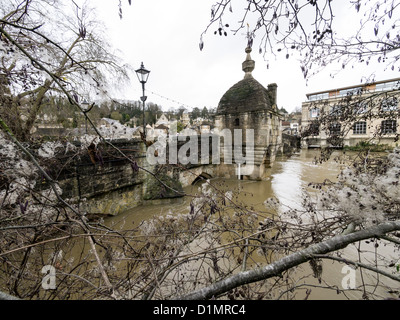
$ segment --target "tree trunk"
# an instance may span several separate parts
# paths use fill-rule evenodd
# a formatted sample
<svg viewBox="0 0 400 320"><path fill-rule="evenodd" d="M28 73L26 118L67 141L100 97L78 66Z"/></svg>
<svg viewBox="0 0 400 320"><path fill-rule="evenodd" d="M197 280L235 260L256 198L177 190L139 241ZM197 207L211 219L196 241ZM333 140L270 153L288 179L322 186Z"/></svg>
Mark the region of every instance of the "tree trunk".
<svg viewBox="0 0 400 320"><path fill-rule="evenodd" d="M34 124L42 106L43 100L45 98L46 94L50 88L52 81L48 80L46 80L44 84L40 89L36 96L35 97L31 107L29 111L28 119L26 120L21 139L24 141L28 140L30 136L30 132Z"/></svg>

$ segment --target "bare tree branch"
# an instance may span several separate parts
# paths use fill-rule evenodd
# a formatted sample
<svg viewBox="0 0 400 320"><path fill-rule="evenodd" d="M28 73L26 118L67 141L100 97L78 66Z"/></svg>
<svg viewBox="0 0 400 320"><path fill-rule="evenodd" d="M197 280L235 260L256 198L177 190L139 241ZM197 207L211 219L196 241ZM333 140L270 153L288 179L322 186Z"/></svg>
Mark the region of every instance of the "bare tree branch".
<svg viewBox="0 0 400 320"><path fill-rule="evenodd" d="M362 240L376 237L380 237L391 232L400 230L400 220L393 222L388 222L346 235L339 235L330 239L310 246L310 247L287 256L267 266L257 269L241 272L225 279L205 288L201 289L179 298L183 300L197 300L210 299L230 290L249 283L255 282L280 275L284 271L308 261L312 259L317 255L325 254L331 252L341 249L352 243Z"/></svg>

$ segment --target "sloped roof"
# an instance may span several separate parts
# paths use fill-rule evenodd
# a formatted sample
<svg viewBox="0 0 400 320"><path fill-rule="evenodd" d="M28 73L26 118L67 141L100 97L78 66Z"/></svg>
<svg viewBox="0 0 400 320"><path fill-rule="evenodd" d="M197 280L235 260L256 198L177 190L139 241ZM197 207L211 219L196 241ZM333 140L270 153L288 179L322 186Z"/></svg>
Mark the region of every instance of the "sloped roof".
<svg viewBox="0 0 400 320"><path fill-rule="evenodd" d="M166 125L162 124L160 126L159 124L156 128L155 126L155 129L167 129L168 130L169 129Z"/></svg>

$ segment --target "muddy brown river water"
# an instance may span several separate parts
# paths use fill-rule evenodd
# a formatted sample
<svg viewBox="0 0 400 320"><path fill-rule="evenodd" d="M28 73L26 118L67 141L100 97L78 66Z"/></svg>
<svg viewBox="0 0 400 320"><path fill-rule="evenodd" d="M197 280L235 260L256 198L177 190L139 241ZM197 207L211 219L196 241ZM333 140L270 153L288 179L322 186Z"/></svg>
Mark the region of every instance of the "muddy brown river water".
<svg viewBox="0 0 400 320"><path fill-rule="evenodd" d="M284 207L301 208L302 190L311 182L322 182L326 179L335 180L341 169L340 165L332 160L318 165L314 164L313 159L319 154L319 150L301 150L300 152L289 157L278 158L270 170L270 177L264 181L240 181L235 179L227 180L218 178L211 181L216 183L223 182L227 189L243 189L239 196L244 203L250 203L256 210L258 206L262 207L265 200L271 197L276 197ZM172 212L172 213L187 212L191 197L179 199L141 206L123 213L116 217L108 218L106 222L115 226L121 223L132 226L137 224L156 215ZM323 279L331 286L335 286L341 289L346 277L352 276L353 285L358 286L367 281L373 287L377 280L367 272L358 269L353 272L342 264L330 261L324 261L323 270ZM312 290L309 299L361 299L361 293L353 291L347 291L345 295L337 293L336 289L321 289L317 279L311 281L308 277L307 282ZM394 288L399 289L399 285L390 279L384 282L388 288L376 288L376 292L384 298L393 297L386 292ZM301 284L301 277L311 273L307 263L298 270L299 284ZM393 248L386 246L381 253L385 255L398 255L398 252L393 252ZM358 252L349 247L344 250L347 257L356 257ZM186 193L195 194L200 186L195 185L186 188ZM304 289L298 294L297 299L303 299Z"/></svg>

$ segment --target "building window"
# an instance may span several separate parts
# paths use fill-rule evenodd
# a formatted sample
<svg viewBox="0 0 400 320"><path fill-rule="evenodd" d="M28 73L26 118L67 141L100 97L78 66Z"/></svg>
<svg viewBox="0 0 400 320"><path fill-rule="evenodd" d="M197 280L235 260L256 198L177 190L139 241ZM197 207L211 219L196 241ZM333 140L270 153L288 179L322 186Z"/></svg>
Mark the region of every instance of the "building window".
<svg viewBox="0 0 400 320"><path fill-rule="evenodd" d="M238 118L236 118L234 122L235 122L235 126L240 126L240 119Z"/></svg>
<svg viewBox="0 0 400 320"><path fill-rule="evenodd" d="M366 122L362 121L363 122L358 122L354 123L353 130L353 134L366 134Z"/></svg>
<svg viewBox="0 0 400 320"><path fill-rule="evenodd" d="M400 87L400 82L398 81L392 81L390 82L380 83L376 85L376 87L375 91L383 91L398 90Z"/></svg>
<svg viewBox="0 0 400 320"><path fill-rule="evenodd" d="M352 96L357 94L361 94L362 92L362 88L360 87L356 87L358 88L354 88L344 89L340 90L339 95L342 96Z"/></svg>
<svg viewBox="0 0 400 320"><path fill-rule="evenodd" d="M381 124L381 130L382 134L392 134L396 133L397 129L397 125L396 120L383 120Z"/></svg>
<svg viewBox="0 0 400 320"><path fill-rule="evenodd" d="M340 135L341 131L341 124L339 123L334 123L329 126L329 130L331 135Z"/></svg>
<svg viewBox="0 0 400 320"><path fill-rule="evenodd" d="M364 101L359 103L355 106L354 113L357 114L362 114L367 112L368 110L368 102L366 101Z"/></svg>
<svg viewBox="0 0 400 320"><path fill-rule="evenodd" d="M381 104L381 107L382 111L394 111L398 109L398 99L395 97L389 97L391 98L384 99Z"/></svg>
<svg viewBox="0 0 400 320"><path fill-rule="evenodd" d="M342 114L344 107L345 106L339 105L334 105L331 109L330 111L331 115L336 116L340 116Z"/></svg>
<svg viewBox="0 0 400 320"><path fill-rule="evenodd" d="M310 110L310 118L314 118L319 117L320 113L320 112L319 108L314 108Z"/></svg>
<svg viewBox="0 0 400 320"><path fill-rule="evenodd" d="M329 92L324 92L326 93L315 94L308 96L309 101L312 101L325 99L329 99Z"/></svg>
<svg viewBox="0 0 400 320"><path fill-rule="evenodd" d="M319 123L317 122L314 122L310 123L309 127L308 131L309 130L310 135L317 136L319 135Z"/></svg>

